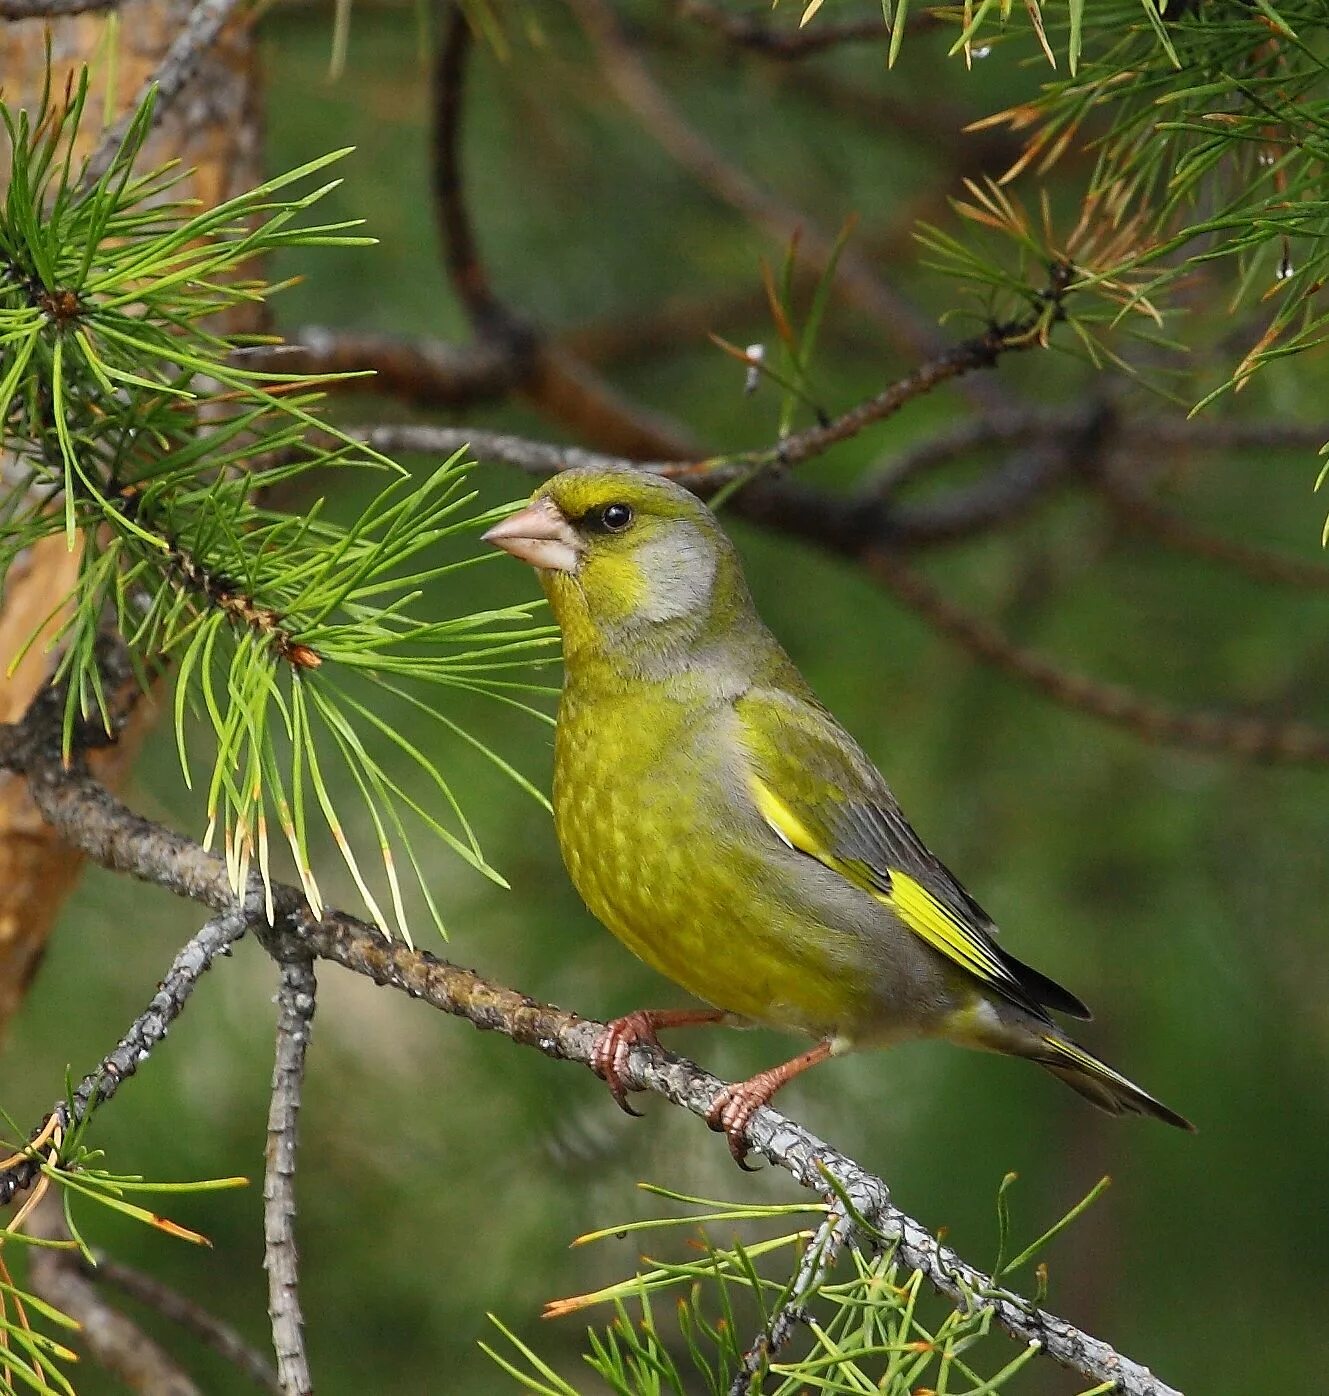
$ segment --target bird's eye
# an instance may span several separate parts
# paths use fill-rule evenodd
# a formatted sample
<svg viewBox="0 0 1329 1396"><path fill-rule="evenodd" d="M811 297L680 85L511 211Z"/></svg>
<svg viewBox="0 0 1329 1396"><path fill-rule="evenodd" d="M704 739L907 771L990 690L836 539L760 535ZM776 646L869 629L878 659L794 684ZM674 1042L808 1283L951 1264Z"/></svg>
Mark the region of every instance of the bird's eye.
<svg viewBox="0 0 1329 1396"><path fill-rule="evenodd" d="M630 505L622 503L610 503L601 511L600 520L603 527L608 531L617 533L624 530L633 522L634 512Z"/></svg>

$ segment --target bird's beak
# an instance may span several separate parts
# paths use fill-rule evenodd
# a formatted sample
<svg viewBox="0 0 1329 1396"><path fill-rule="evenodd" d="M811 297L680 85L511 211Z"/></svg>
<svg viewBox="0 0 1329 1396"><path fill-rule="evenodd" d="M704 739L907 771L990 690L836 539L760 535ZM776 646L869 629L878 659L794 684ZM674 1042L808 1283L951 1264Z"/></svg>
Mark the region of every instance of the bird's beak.
<svg viewBox="0 0 1329 1396"><path fill-rule="evenodd" d="M535 567L553 571L574 572L580 559L582 544L576 533L558 508L546 497L542 497L524 509L501 521L483 534L483 539Z"/></svg>

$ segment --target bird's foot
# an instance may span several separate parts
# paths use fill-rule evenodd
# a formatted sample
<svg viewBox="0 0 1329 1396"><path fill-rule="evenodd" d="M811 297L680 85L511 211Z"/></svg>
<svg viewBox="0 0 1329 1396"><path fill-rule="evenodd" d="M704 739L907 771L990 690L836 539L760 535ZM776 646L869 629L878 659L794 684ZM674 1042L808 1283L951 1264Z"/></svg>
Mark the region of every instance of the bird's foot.
<svg viewBox="0 0 1329 1396"><path fill-rule="evenodd" d="M651 1014L644 1010L631 1013L608 1023L596 1042L592 1052L590 1064L593 1071L604 1079L615 1101L624 1112L635 1117L640 1117L642 1112L637 1111L627 1099L627 1086L624 1079L631 1047L640 1044L660 1046Z"/></svg>
<svg viewBox="0 0 1329 1396"><path fill-rule="evenodd" d="M635 1045L649 1045L660 1049L657 1030L677 1027L713 1024L725 1021L727 1015L717 1010L638 1010L608 1023L595 1043L590 1062L591 1069L605 1080L615 1101L625 1113L637 1117L641 1115L627 1101L628 1086L625 1079L631 1050Z"/></svg>
<svg viewBox="0 0 1329 1396"><path fill-rule="evenodd" d="M726 1134L731 1154L738 1166L746 1171L754 1171L745 1161L749 1149L748 1128L756 1111L769 1104L773 1096L795 1076L831 1056L834 1049L829 1041L824 1041L790 1061L759 1073L748 1080L727 1086L717 1096L706 1116L707 1123L711 1129Z"/></svg>
<svg viewBox="0 0 1329 1396"><path fill-rule="evenodd" d="M745 1171L757 1171L745 1162L748 1149L747 1131L750 1121L756 1110L767 1104L781 1083L771 1085L767 1079L774 1073L765 1072L747 1081L730 1085L720 1092L706 1116L706 1121L711 1130L725 1133L731 1154L739 1167Z"/></svg>

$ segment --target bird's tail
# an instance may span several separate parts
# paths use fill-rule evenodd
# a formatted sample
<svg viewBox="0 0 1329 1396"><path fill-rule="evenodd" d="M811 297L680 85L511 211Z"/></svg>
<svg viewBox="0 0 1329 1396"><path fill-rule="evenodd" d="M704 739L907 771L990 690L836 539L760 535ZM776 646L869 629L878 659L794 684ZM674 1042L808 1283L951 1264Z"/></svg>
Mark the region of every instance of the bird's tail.
<svg viewBox="0 0 1329 1396"><path fill-rule="evenodd" d="M1040 1035L1040 1049L1033 1059L1095 1105L1113 1115L1134 1113L1153 1116L1175 1127L1194 1132L1194 1127L1187 1119L1163 1104L1069 1038L1057 1032L1046 1032Z"/></svg>

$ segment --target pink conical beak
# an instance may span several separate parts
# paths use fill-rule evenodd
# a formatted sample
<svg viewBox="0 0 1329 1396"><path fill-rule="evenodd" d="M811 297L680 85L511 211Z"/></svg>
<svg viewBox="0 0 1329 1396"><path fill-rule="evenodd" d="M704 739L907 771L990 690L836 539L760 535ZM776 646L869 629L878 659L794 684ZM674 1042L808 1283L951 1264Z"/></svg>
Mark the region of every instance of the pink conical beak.
<svg viewBox="0 0 1329 1396"><path fill-rule="evenodd" d="M521 511L501 521L483 534L483 540L501 548L520 560L541 569L571 572L575 571L581 555L581 542L575 531L554 504L546 497L542 497Z"/></svg>

